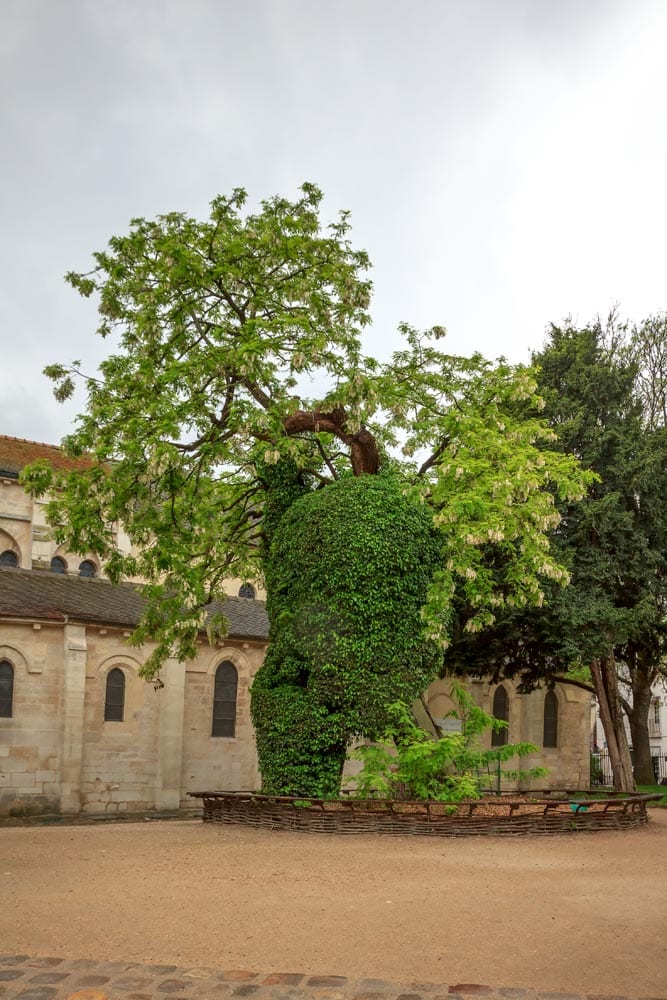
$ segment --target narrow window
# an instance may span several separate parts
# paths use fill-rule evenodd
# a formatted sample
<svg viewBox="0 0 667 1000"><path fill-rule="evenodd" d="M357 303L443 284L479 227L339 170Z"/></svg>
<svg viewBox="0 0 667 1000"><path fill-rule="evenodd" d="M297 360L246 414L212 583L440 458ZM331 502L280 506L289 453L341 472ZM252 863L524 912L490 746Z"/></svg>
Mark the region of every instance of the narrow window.
<svg viewBox="0 0 667 1000"><path fill-rule="evenodd" d="M91 578L95 577L96 573L96 569L95 565L92 561L88 560L84 560L79 566L79 576Z"/></svg>
<svg viewBox="0 0 667 1000"><path fill-rule="evenodd" d="M509 701L507 693L504 687L500 685L494 693L492 713L495 718L509 723ZM491 746L505 746L508 742L508 731L507 726L492 732Z"/></svg>
<svg viewBox="0 0 667 1000"><path fill-rule="evenodd" d="M558 744L558 701L554 691L548 691L545 696L544 707L543 746L546 748L557 748Z"/></svg>
<svg viewBox="0 0 667 1000"><path fill-rule="evenodd" d="M13 695L14 679L14 667L7 661L0 661L0 718L12 718Z"/></svg>
<svg viewBox="0 0 667 1000"><path fill-rule="evenodd" d="M235 666L229 661L225 661L218 666L215 674L212 731L211 736L216 737L234 737L235 733L236 707L238 676Z"/></svg>
<svg viewBox="0 0 667 1000"><path fill-rule="evenodd" d="M248 583L243 583L239 590L238 596L242 598L254 599L256 595L255 593L255 589L252 585Z"/></svg>
<svg viewBox="0 0 667 1000"><path fill-rule="evenodd" d="M50 568L51 572L61 574L66 574L66 563L61 557L55 556L51 559Z"/></svg>
<svg viewBox="0 0 667 1000"><path fill-rule="evenodd" d="M124 715L125 676L122 670L118 668L114 668L109 671L106 681L106 687L104 717L104 721L123 721Z"/></svg>
<svg viewBox="0 0 667 1000"><path fill-rule="evenodd" d="M14 568L18 568L18 558L15 552L8 550L4 550L0 555L0 566Z"/></svg>
<svg viewBox="0 0 667 1000"><path fill-rule="evenodd" d="M660 703L659 699L655 699L652 704L653 712L653 721L656 727L660 727Z"/></svg>

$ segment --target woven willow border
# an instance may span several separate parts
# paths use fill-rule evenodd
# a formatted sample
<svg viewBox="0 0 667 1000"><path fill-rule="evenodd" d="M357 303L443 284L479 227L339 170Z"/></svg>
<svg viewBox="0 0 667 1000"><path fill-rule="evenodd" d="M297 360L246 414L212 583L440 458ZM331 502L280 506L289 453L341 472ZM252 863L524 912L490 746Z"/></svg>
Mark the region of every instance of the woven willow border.
<svg viewBox="0 0 667 1000"><path fill-rule="evenodd" d="M573 798L583 793L557 790L537 793L514 793L451 805L439 802L343 799L303 799L237 791L217 791L189 793L191 797L202 800L204 822L242 825L259 829L342 834L376 833L394 835L438 836L495 835L539 835L637 827L648 822L647 804L662 797L658 794L610 794L603 799L590 797Z"/></svg>

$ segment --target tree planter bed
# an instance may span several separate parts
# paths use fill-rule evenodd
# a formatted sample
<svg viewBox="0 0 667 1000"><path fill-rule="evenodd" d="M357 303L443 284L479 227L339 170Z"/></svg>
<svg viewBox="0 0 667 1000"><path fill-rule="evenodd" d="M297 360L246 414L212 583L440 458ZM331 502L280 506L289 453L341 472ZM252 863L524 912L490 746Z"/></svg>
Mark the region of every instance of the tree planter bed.
<svg viewBox="0 0 667 1000"><path fill-rule="evenodd" d="M662 796L654 794L610 794L604 798L572 798L582 792L514 793L454 805L437 802L343 799L331 800L274 796L248 792L205 792L189 793L191 797L202 800L204 822L242 825L260 829L343 834L376 833L395 835L416 835L437 836L558 834L562 833L637 827L648 822L647 803L658 800Z"/></svg>

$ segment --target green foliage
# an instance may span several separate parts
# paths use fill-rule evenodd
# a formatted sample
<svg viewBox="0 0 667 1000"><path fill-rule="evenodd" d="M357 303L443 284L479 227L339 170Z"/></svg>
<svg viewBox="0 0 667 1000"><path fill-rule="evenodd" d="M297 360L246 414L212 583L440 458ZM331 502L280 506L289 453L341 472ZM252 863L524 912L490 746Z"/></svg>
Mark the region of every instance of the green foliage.
<svg viewBox="0 0 667 1000"><path fill-rule="evenodd" d="M386 706L399 699L413 700L435 676L442 658L438 647L422 638L421 611L440 550L428 511L404 493L393 475L347 477L297 500L284 515L275 533L266 566L267 607L271 624L270 646L252 687L252 712L264 789L274 793L305 795L337 795L348 743L355 735L378 736L387 722Z"/></svg>
<svg viewBox="0 0 667 1000"><path fill-rule="evenodd" d="M481 747L481 735L488 729L498 730L507 724L489 715L476 705L467 690L455 683L452 692L459 706L449 716L461 719L461 732L449 733L435 740L418 727L405 702L397 702L390 706L388 713L390 721L380 744L359 747L354 753L363 763L363 769L353 780L356 785L356 796L360 798L392 798L457 802L481 797L483 781L491 766L516 757L520 758L537 751L537 747L528 743L510 744L489 750ZM546 772L542 767L526 770L501 771L503 776L517 779L543 776Z"/></svg>

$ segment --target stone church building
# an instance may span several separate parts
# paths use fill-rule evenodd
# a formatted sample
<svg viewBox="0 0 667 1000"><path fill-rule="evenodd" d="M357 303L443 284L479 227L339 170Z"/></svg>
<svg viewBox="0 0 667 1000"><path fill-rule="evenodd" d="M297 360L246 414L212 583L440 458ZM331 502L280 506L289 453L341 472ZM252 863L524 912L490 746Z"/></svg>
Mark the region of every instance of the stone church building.
<svg viewBox="0 0 667 1000"><path fill-rule="evenodd" d="M41 457L65 469L72 464L57 447L0 436L0 816L58 812L102 814L190 807L188 792L215 789L257 789L260 785L249 706L251 681L263 658L269 634L265 607L250 584L231 580L214 611L222 611L229 624L226 639L212 647L203 633L196 657L184 664L172 659L164 664L157 682L146 682L137 675L152 647L133 647L127 642L143 607L139 585L132 583L115 586L106 580L93 552L78 556L55 546L44 516L44 502L26 494L17 480L22 466ZM509 722L509 729L495 739L535 742L539 749L524 766L544 765L550 774L533 786L583 788L589 785L589 699L585 692L566 686L519 696L511 683L471 682L471 690L478 704ZM424 695L432 719L442 720L450 708L447 681L436 681Z"/></svg>

